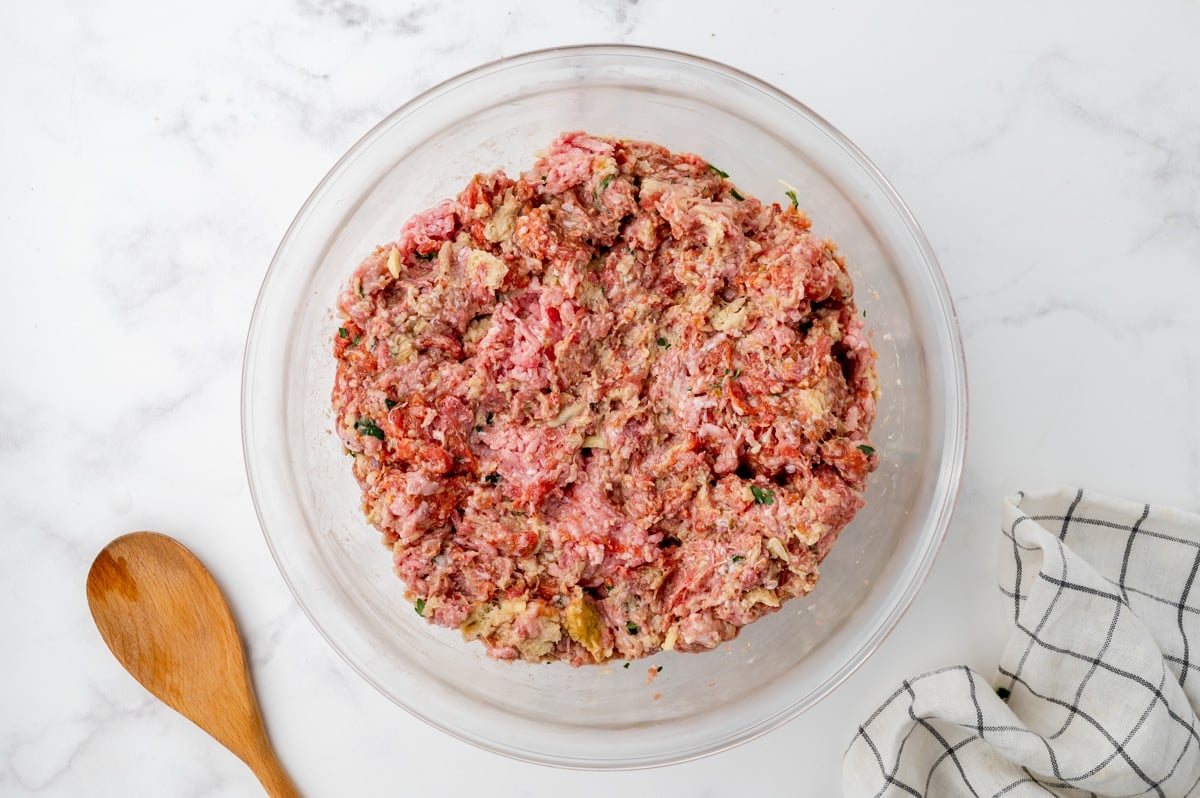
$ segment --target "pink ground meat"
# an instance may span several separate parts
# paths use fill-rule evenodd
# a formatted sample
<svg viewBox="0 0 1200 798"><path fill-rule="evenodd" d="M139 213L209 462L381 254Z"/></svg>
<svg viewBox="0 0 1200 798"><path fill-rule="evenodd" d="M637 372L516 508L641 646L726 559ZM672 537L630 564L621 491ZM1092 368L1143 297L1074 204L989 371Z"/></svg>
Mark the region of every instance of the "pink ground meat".
<svg viewBox="0 0 1200 798"><path fill-rule="evenodd" d="M583 663L645 656L660 650L702 651L733 638L741 627L814 589L820 561L862 504L861 494L878 458L867 437L876 412L875 354L866 337L843 259L831 242L814 237L802 211L746 196L705 160L650 143L567 133L516 181L499 171L475 177L457 197L419 214L360 264L338 302L345 319L334 340L336 430L352 458L368 521L383 532L401 578L424 618L480 640L496 658Z"/></svg>

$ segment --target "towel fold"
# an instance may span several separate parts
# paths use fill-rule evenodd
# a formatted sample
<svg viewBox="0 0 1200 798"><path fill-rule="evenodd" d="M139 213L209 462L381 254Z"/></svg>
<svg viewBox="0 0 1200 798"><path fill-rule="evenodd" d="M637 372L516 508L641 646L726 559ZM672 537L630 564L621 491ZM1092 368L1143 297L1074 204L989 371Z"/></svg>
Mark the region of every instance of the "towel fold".
<svg viewBox="0 0 1200 798"><path fill-rule="evenodd" d="M1200 705L1200 516L1071 488L1024 493L1004 501L1000 588L1010 603L1012 631L992 683L963 666L947 667L905 680L859 728L843 760L844 793L847 798L909 796L1156 796L1170 798L1200 794L1200 727L1193 707Z"/></svg>

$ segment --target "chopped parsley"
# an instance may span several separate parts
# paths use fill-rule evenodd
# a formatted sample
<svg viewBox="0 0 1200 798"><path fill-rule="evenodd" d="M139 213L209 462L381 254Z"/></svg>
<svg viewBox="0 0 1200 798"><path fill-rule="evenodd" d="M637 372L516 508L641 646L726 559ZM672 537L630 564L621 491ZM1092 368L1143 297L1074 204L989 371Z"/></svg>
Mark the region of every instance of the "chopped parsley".
<svg viewBox="0 0 1200 798"><path fill-rule="evenodd" d="M484 482L490 485L497 485L500 480L500 475L497 473L490 473L485 475L483 479Z"/></svg>
<svg viewBox="0 0 1200 798"><path fill-rule="evenodd" d="M751 485L750 490L754 498L754 503L761 505L770 505L774 503L774 492L768 489L761 488L755 485Z"/></svg>
<svg viewBox="0 0 1200 798"><path fill-rule="evenodd" d="M736 564L745 560L745 556L739 554L732 556L731 561Z"/></svg>
<svg viewBox="0 0 1200 798"><path fill-rule="evenodd" d="M656 673L661 673L663 670L663 665L662 667L661 665L656 667Z"/></svg>
<svg viewBox="0 0 1200 798"><path fill-rule="evenodd" d="M338 327L338 334L340 338L345 339L349 337L349 334L346 328L342 327Z"/></svg>
<svg viewBox="0 0 1200 798"><path fill-rule="evenodd" d="M630 664L629 662L625 662L623 666L624 669L628 669L630 668Z"/></svg>
<svg viewBox="0 0 1200 798"><path fill-rule="evenodd" d="M707 169L722 178L727 179L730 175L724 171L710 163L707 165Z"/></svg>
<svg viewBox="0 0 1200 798"><path fill-rule="evenodd" d="M737 380L740 376L741 372L741 368L735 368L732 373L732 379Z"/></svg>
<svg viewBox="0 0 1200 798"><path fill-rule="evenodd" d="M790 200L791 205L792 209L798 209L798 199L797 195L795 191L788 189L785 193Z"/></svg>
<svg viewBox="0 0 1200 798"><path fill-rule="evenodd" d="M631 621L626 623L626 628L630 635L635 635L639 633L639 627Z"/></svg>
<svg viewBox="0 0 1200 798"><path fill-rule="evenodd" d="M360 281L358 288L358 294L360 298L365 298L364 289L361 282Z"/></svg>
<svg viewBox="0 0 1200 798"><path fill-rule="evenodd" d="M361 341L363 336L359 335L354 338L352 342L352 346L357 346Z"/></svg>
<svg viewBox="0 0 1200 798"><path fill-rule="evenodd" d="M356 431L361 435L374 437L383 441L385 437L384 433L370 418L362 417L356 422L355 427Z"/></svg>
<svg viewBox="0 0 1200 798"><path fill-rule="evenodd" d="M738 201L742 201L746 198L735 189L730 188L730 193L733 198Z"/></svg>
<svg viewBox="0 0 1200 798"><path fill-rule="evenodd" d="M614 178L614 175L608 175L601 180L599 187L599 191L602 192L606 190L611 183Z"/></svg>
<svg viewBox="0 0 1200 798"><path fill-rule="evenodd" d="M861 444L857 448L862 452L869 457L875 454L875 448L869 445Z"/></svg>
<svg viewBox="0 0 1200 798"><path fill-rule="evenodd" d="M668 348L671 346L667 339L663 337L658 337L656 343L659 347Z"/></svg>
<svg viewBox="0 0 1200 798"><path fill-rule="evenodd" d="M418 598L415 603L414 607L415 611L419 616L424 617L424 612L426 605L426 600L423 598Z"/></svg>
<svg viewBox="0 0 1200 798"><path fill-rule="evenodd" d="M384 402L386 407L390 410L396 406L398 402L389 398L385 398Z"/></svg>

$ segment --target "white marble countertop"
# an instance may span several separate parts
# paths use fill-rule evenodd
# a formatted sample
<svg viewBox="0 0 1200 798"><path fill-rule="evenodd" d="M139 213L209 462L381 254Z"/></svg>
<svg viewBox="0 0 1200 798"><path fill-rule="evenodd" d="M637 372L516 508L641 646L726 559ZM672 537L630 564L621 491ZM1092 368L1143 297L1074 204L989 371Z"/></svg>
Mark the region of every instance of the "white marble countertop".
<svg viewBox="0 0 1200 798"><path fill-rule="evenodd" d="M999 497L1021 487L1067 482L1200 510L1200 145L1200 7L1180 1L1153 4L1009 3L826 4L547 0L520 4L349 0L70 3L53 0L0 6L0 243L0 305L7 320L0 355L0 594L0 794L65 796L252 796L260 793L248 770L189 723L151 698L112 659L92 625L84 597L84 577L96 551L118 533L146 528L169 532L194 549L221 581L243 627L267 721L282 758L307 795L688 796L837 795L841 755L859 721L907 675L961 661L990 676L1006 630L993 576ZM802 99L856 141L893 181L927 231L957 302L968 359L971 401L969 454L959 509L934 571L907 616L868 663L813 711L759 740L703 761L645 772L582 775L516 763L457 742L392 706L350 670L301 614L270 559L246 487L239 438L239 380L243 342L260 280L291 217L326 170L373 123L420 90L478 63L533 48L586 41L622 41L691 51L749 71Z"/></svg>

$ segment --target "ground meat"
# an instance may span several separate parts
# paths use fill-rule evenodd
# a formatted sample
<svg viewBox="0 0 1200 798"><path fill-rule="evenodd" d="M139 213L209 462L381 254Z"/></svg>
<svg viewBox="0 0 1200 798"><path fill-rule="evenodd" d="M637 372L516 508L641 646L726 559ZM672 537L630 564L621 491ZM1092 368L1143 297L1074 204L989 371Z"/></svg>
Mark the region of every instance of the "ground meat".
<svg viewBox="0 0 1200 798"><path fill-rule="evenodd" d="M394 242L377 248L356 270L338 302L345 319L334 340L336 429L352 459L368 521L381 531L420 615L482 642L495 658L584 663L645 656L659 650L701 651L733 638L741 627L814 588L820 561L862 504L861 494L878 458L867 437L876 412L875 354L865 335L843 259L830 241L816 238L794 200L783 207L740 194L724 173L693 154L674 154L656 144L567 133L516 181L500 171L476 176L459 195L409 219Z"/></svg>

